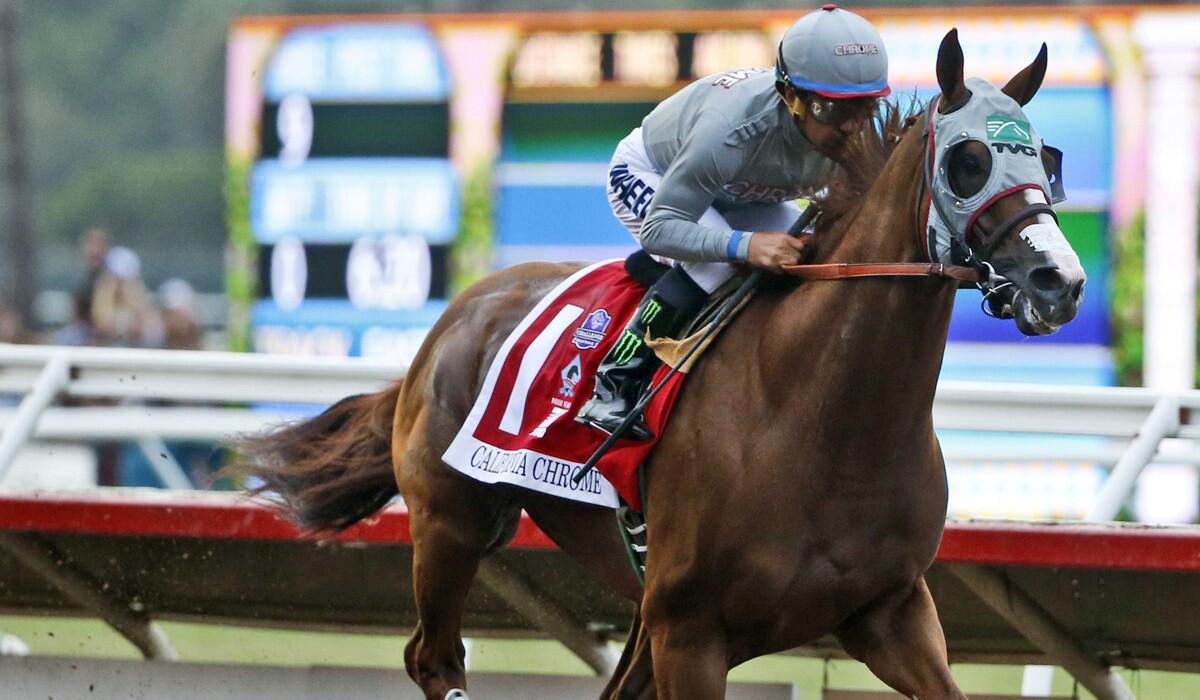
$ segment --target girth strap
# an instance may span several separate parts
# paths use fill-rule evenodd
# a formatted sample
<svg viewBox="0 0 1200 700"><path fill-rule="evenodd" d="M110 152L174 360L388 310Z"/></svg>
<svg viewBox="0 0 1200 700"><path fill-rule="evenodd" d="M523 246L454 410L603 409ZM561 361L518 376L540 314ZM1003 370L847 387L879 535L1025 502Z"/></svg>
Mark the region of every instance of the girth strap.
<svg viewBox="0 0 1200 700"><path fill-rule="evenodd" d="M967 282L979 282L985 280L982 271L971 267L933 263L833 263L831 264L812 264L784 265L780 268L788 275L811 280L831 280L858 277L941 277Z"/></svg>

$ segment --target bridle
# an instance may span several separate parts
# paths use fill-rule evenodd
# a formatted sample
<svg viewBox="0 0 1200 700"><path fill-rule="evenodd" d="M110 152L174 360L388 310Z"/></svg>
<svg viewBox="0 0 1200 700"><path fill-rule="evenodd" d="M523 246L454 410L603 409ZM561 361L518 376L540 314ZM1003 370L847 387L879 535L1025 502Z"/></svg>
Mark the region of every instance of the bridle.
<svg viewBox="0 0 1200 700"><path fill-rule="evenodd" d="M977 219L985 210L1003 197L1023 189L1041 189L1040 185L1030 183L1004 189L991 197L978 207L962 230L953 229L950 244L950 263L940 262L932 240L933 231L929 224L929 216L933 211L945 222L953 221L934 194L933 185L936 149L934 123L940 98L933 98L926 110L922 135L925 144L922 160L922 175L915 200L914 215L921 248L929 258L929 263L846 263L786 265L781 268L787 274L809 280L827 280L857 277L940 277L975 284L983 294L984 313L992 316L1010 318L1012 304L1020 290L1007 279L999 275L987 261L1002 241L1018 228L1020 222L1040 214L1048 214L1057 220L1057 215L1050 204L1045 202L1030 203L989 232ZM977 244L973 247L968 238L972 230L980 232Z"/></svg>

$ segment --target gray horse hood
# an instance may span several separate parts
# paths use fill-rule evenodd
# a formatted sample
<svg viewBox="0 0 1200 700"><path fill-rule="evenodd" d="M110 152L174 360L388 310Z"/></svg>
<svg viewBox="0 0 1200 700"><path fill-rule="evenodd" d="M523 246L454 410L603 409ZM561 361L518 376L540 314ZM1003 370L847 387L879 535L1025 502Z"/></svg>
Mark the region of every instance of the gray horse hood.
<svg viewBox="0 0 1200 700"><path fill-rule="evenodd" d="M931 260L948 263L956 262L951 243L956 239L965 244L967 233L977 217L1002 196L1018 190L1040 188L1048 203L1062 201L1060 166L1061 155L1056 149L1048 148L1016 101L986 81L970 77L964 82L972 94L967 103L944 115L932 109L932 137L928 145L932 164L928 182L933 200L928 223L927 243ZM969 141L976 141L986 145L991 156L991 169L986 182L979 191L965 198L956 194L949 181L950 157L958 146ZM1045 148L1053 167L1047 168L1041 159Z"/></svg>

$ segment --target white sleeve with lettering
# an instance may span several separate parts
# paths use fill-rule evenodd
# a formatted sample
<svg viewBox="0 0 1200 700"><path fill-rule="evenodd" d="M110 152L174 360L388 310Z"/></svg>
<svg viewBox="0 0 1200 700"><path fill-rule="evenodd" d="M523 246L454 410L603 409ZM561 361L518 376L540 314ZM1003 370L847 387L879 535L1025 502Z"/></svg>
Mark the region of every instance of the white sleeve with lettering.
<svg viewBox="0 0 1200 700"><path fill-rule="evenodd" d="M731 128L727 119L711 109L700 113L678 152L664 173L654 196L641 230L640 242L647 252L683 261L713 262L730 260L727 249L733 231L710 228L697 223L725 185L732 180L743 167L747 151L737 145L727 143Z"/></svg>

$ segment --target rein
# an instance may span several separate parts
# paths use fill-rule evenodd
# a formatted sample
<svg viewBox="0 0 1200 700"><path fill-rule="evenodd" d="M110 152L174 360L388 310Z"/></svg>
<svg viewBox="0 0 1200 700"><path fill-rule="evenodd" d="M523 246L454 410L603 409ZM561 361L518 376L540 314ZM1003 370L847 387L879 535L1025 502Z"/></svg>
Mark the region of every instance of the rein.
<svg viewBox="0 0 1200 700"><path fill-rule="evenodd" d="M987 273L976 268L938 263L832 263L830 264L808 264L784 265L780 267L786 274L808 280L833 280L858 277L937 277L975 283L987 280Z"/></svg>

